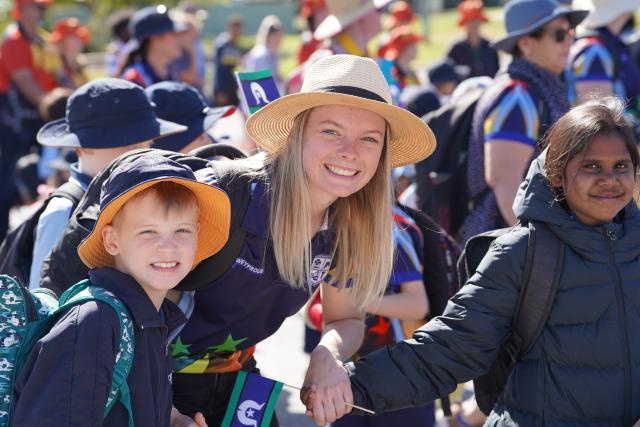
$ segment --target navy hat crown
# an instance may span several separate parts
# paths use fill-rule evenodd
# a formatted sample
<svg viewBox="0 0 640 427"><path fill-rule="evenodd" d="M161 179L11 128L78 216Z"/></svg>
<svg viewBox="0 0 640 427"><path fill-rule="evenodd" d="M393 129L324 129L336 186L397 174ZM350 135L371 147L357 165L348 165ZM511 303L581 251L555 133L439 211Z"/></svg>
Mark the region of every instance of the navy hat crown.
<svg viewBox="0 0 640 427"><path fill-rule="evenodd" d="M145 89L146 94L153 103L158 116L164 119L187 125L196 118L203 117L209 108L205 100L197 89L185 83L173 81L165 81L153 85Z"/></svg>
<svg viewBox="0 0 640 427"><path fill-rule="evenodd" d="M144 40L153 35L179 30L169 15L165 5L157 5L143 8L134 13L129 22L129 31L132 37L140 43Z"/></svg>
<svg viewBox="0 0 640 427"><path fill-rule="evenodd" d="M126 80L113 78L105 78L92 81L80 87L68 99L66 111L66 119L70 130L75 131L82 128L95 127L122 126L140 121L155 121L155 115L152 104L141 87Z"/></svg>
<svg viewBox="0 0 640 427"><path fill-rule="evenodd" d="M178 178L196 181L196 178L191 168L161 155L152 153L145 154L130 162L122 164L115 168L107 179L102 185L100 199L100 208L101 210L113 200L140 184L152 180L162 178Z"/></svg>

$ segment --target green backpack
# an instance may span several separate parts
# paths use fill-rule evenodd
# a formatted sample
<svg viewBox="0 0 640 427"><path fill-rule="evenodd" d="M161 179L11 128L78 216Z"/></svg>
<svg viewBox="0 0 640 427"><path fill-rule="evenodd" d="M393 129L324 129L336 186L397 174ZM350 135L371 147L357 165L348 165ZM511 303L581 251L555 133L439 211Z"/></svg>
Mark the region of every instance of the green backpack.
<svg viewBox="0 0 640 427"><path fill-rule="evenodd" d="M123 404L129 414L129 427L134 426L127 378L132 366L134 354L134 327L127 307L109 291L93 285L87 280L81 281L64 292L58 300L53 292L47 289L36 289L31 291L9 276L0 275L0 427L11 426L13 385L35 343L49 332L61 314L72 307L90 301L100 301L106 303L116 311L120 322L120 342L112 377L111 387L104 411L105 418L117 400Z"/></svg>

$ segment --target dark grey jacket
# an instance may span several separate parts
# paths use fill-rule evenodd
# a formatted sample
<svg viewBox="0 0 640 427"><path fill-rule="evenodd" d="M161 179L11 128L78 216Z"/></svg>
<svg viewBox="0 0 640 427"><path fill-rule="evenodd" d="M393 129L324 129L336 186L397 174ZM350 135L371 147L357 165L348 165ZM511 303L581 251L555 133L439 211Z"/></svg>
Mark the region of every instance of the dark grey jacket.
<svg viewBox="0 0 640 427"><path fill-rule="evenodd" d="M596 228L583 225L553 199L542 170L543 159L539 158L533 163L514 203L515 214L522 220L533 219L548 223L553 232L566 244L565 258L557 294L548 321L537 342L511 373L505 391L485 425L492 426L630 426L640 418L640 238L640 214L634 202L630 203L614 222ZM452 392L457 384L478 377L487 370L510 333L512 318L518 297L526 250L528 229L520 227L495 241L473 276L457 295L450 301L444 314L425 325L414 334L413 339L369 355L355 365L346 365L350 372L355 403L381 412L403 407L420 405Z"/></svg>

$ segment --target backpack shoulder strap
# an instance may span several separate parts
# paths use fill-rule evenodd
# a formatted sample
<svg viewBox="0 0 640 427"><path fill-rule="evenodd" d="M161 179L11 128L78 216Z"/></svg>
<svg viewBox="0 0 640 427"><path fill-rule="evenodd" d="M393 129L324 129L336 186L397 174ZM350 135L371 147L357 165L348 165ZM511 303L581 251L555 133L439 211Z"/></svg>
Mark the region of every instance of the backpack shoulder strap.
<svg viewBox="0 0 640 427"><path fill-rule="evenodd" d="M73 203L74 209L82 198L85 192L85 190L79 185L73 182L67 181L59 187L52 192L49 198L56 197L63 197L67 199Z"/></svg>
<svg viewBox="0 0 640 427"><path fill-rule="evenodd" d="M120 325L120 335L119 346L113 371L111 385L104 411L104 418L109 413L116 401L120 401L128 412L128 427L134 427L133 414L129 387L127 381L133 363L135 344L133 323L126 305L110 292L100 287L92 286L89 281L85 280L73 286L61 296L61 306L56 310L56 314L64 311L75 305L90 301L99 301L107 304L116 312Z"/></svg>
<svg viewBox="0 0 640 427"><path fill-rule="evenodd" d="M251 178L245 174L246 170L237 166L236 162L230 161L212 161L209 165L214 172L217 183L228 194L231 204L231 221L228 241L218 253L204 260L180 282L176 289L184 291L196 290L204 287L218 279L232 266L241 250L246 237L246 232L242 229L241 225L251 198Z"/></svg>
<svg viewBox="0 0 640 427"><path fill-rule="evenodd" d="M516 361L531 348L538 338L548 319L559 284L559 279L563 265L565 245L557 238L546 224L533 221L528 223L529 235L523 280L516 309L514 313L512 333L506 348L513 360Z"/></svg>

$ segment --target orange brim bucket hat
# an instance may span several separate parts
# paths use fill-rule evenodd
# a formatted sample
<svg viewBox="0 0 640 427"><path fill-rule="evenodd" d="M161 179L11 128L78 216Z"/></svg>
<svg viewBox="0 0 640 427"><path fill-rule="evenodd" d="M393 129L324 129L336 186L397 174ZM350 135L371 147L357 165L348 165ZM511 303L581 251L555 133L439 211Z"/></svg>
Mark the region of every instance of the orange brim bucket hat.
<svg viewBox="0 0 640 427"><path fill-rule="evenodd" d="M404 109L393 105L389 87L380 69L374 60L352 55L333 55L319 60L311 66L305 77L300 93L288 95L275 100L253 114L246 122L247 133L260 147L272 154L278 154L287 146L294 121L299 114L315 107L327 105L341 105L361 108L377 114L385 119L390 129L388 140L392 167L412 164L429 156L436 148L436 140L432 131L421 119Z"/></svg>
<svg viewBox="0 0 640 427"><path fill-rule="evenodd" d="M197 248L192 269L201 261L218 252L227 243L229 232L231 211L229 198L225 192L218 187L197 181L193 171L188 167L157 154L150 153L135 160L117 167L103 184L100 200L100 212L92 231L81 243L77 249L82 262L90 268L114 266L114 258L105 250L102 234L104 227L112 222L114 217L127 201L142 191L160 182L174 182L191 190L197 199L199 207L199 224Z"/></svg>

